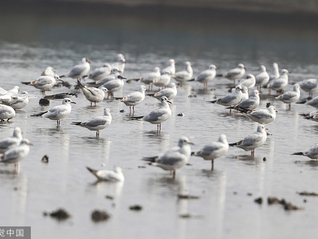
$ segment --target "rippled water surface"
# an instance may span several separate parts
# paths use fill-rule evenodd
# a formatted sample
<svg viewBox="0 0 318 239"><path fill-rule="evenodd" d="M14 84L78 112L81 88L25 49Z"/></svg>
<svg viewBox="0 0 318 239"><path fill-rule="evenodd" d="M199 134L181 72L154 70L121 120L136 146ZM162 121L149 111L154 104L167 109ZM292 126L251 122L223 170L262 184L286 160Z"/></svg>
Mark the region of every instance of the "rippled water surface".
<svg viewBox="0 0 318 239"><path fill-rule="evenodd" d="M156 66L163 68L170 58L175 58L177 71L183 69L185 60L192 63L195 77L212 63L219 67L219 72L224 72L241 62L245 64L248 72L256 74L260 64L265 64L269 72L273 72L272 63L277 62L280 68L291 70L290 83L317 76L318 72L317 59L318 39L312 29L287 29L274 26L255 26L248 23L245 28L238 23L222 25L211 22L204 25L192 21L189 27L175 19L171 25L137 18L119 22L103 21L102 16L83 19L78 16L33 16L27 15L9 16L5 15L1 18L10 18L14 28L10 28L1 20L0 63L0 86L8 90L17 85L30 93L30 103L9 123L0 123L0 138L11 136L14 127L20 126L24 136L33 143L29 156L20 163L20 173L12 174L13 166L0 166L0 190L1 204L0 225L26 225L32 227L32 238L84 238L88 233L92 237L123 238L310 238L317 234L318 198L298 196L299 191L318 192L317 179L317 163L300 156L290 156L293 152L306 150L317 141L318 123L304 119L298 114L313 111L310 106L295 104L289 112L288 107L263 91L259 108L264 108L267 102L271 102L278 110L277 119L266 127L271 134L264 145L256 150L255 158L251 158L249 153L237 148L230 148L227 155L215 160L215 171L210 171L211 163L196 157L190 157L190 164L178 170L174 180L167 171L146 165L140 158L156 155L176 145L180 136L185 135L193 141L192 151L196 151L209 142L216 141L221 133L226 134L229 142L235 142L256 130L257 124L240 114L230 114L223 106L206 103L215 97L224 97L233 82L220 78L209 83L208 90L204 91L201 84L193 82L178 88L178 94L173 103L171 118L162 124L162 133L156 134L156 126L139 120L129 120L127 107L118 101L106 100L92 108L82 94L72 100L76 102L69 117L62 120L61 127L57 129L56 122L41 118L34 118L29 115L62 103L53 100L48 108L39 106L40 90L19 83L37 78L49 64L61 75L66 73L84 57L90 58L92 70L106 62L114 63L117 53L123 53L127 61L124 74L128 79L143 76ZM103 107L109 107L114 120L110 126L102 131L99 139L95 139L95 133L70 124L74 121L86 120L103 113ZM125 177L125 183L95 183L95 178L87 171L86 166L101 169L103 164L109 170L115 165L122 167ZM280 205L267 206L266 200L268 196L276 196L303 208L303 210L286 212ZM52 211L64 207L73 217L61 223L43 215L43 211ZM158 106L158 100L147 96L143 103L136 107L136 115L145 115ZM108 222L93 223L89 215L95 209L107 210L112 216ZM139 83L135 82L126 86L114 96L123 96L139 88ZM179 193L199 196L199 199L178 200ZM138 212L130 211L128 206L140 204L143 209ZM50 157L48 164L41 163L41 157L46 154ZM261 206L253 202L258 196L265 200ZM47 93L68 92L67 88L59 88ZM301 90L301 98L306 98L308 94ZM106 199L106 195L113 196L113 200ZM190 218L181 218L188 213ZM75 80L67 79L74 85ZM184 117L176 116L184 112Z"/></svg>

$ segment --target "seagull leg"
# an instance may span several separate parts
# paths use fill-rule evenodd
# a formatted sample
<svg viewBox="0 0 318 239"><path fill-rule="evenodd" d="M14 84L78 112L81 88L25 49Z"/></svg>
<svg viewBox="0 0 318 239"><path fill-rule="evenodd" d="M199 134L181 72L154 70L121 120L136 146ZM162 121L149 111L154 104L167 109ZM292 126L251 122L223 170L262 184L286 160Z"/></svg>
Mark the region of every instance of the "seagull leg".
<svg viewBox="0 0 318 239"><path fill-rule="evenodd" d="M97 130L96 133L96 137L98 140L99 136L99 130Z"/></svg>
<svg viewBox="0 0 318 239"><path fill-rule="evenodd" d="M212 159L211 164L212 164L211 167L211 171L215 170L214 169L214 159Z"/></svg>
<svg viewBox="0 0 318 239"><path fill-rule="evenodd" d="M289 110L291 110L291 104L289 104Z"/></svg>
<svg viewBox="0 0 318 239"><path fill-rule="evenodd" d="M255 157L254 156L255 149L251 150L251 157Z"/></svg>
<svg viewBox="0 0 318 239"><path fill-rule="evenodd" d="M131 115L134 115L135 111L134 106L132 106L133 110L133 114Z"/></svg>
<svg viewBox="0 0 318 239"><path fill-rule="evenodd" d="M173 170L173 179L175 179L176 174L176 170Z"/></svg>

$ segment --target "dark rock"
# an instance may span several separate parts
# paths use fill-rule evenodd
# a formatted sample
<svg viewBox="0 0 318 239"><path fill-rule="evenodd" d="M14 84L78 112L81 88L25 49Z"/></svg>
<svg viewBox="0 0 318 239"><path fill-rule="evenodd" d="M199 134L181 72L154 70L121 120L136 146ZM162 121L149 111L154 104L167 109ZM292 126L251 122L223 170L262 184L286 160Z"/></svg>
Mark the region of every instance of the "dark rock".
<svg viewBox="0 0 318 239"><path fill-rule="evenodd" d="M70 216L70 215L66 210L62 209L58 209L58 210L51 212L49 215L54 218L60 221L63 220L65 220L69 218Z"/></svg>
<svg viewBox="0 0 318 239"><path fill-rule="evenodd" d="M318 196L318 194L314 192L308 192L305 191L301 192L297 192L299 195L304 196Z"/></svg>
<svg viewBox="0 0 318 239"><path fill-rule="evenodd" d="M130 206L129 209L134 211L138 211L142 210L142 206L138 205L132 205L134 206Z"/></svg>
<svg viewBox="0 0 318 239"><path fill-rule="evenodd" d="M200 197L199 196L189 195L185 195L179 194L178 197L178 199L199 199Z"/></svg>
<svg viewBox="0 0 318 239"><path fill-rule="evenodd" d="M258 198L257 198L253 201L259 204L262 204L263 203L263 199L260 197Z"/></svg>
<svg viewBox="0 0 318 239"><path fill-rule="evenodd" d="M109 214L105 211L94 210L91 215L91 217L92 221L97 222L108 220L110 218L110 214Z"/></svg>
<svg viewBox="0 0 318 239"><path fill-rule="evenodd" d="M113 196L107 195L106 194L106 198L110 200L113 200L115 198Z"/></svg>
<svg viewBox="0 0 318 239"><path fill-rule="evenodd" d="M46 155L44 155L41 160L41 162L46 163L50 162L49 161L49 157Z"/></svg>

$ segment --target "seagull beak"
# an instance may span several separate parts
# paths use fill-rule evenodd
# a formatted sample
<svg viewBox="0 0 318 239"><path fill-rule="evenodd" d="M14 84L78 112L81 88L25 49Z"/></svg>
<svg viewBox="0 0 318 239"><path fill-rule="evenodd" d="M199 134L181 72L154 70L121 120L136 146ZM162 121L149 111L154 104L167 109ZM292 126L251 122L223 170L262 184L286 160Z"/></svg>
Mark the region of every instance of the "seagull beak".
<svg viewBox="0 0 318 239"><path fill-rule="evenodd" d="M171 104L173 103L169 100L166 101L170 104Z"/></svg>
<svg viewBox="0 0 318 239"><path fill-rule="evenodd" d="M190 141L186 143L193 145L194 145L194 143Z"/></svg>
<svg viewBox="0 0 318 239"><path fill-rule="evenodd" d="M71 102L72 104L76 104L76 102L72 101Z"/></svg>

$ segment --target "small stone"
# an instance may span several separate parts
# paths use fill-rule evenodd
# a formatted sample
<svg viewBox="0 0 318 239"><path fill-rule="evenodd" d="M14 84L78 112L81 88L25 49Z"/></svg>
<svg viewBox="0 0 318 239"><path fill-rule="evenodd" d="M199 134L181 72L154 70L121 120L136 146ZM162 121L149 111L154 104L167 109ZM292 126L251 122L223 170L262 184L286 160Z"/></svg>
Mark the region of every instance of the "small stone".
<svg viewBox="0 0 318 239"><path fill-rule="evenodd" d="M179 116L184 117L186 115L184 113L180 113L176 115Z"/></svg>
<svg viewBox="0 0 318 239"><path fill-rule="evenodd" d="M92 221L97 222L108 220L110 218L110 214L109 214L105 211L94 210L91 215L91 217Z"/></svg>
<svg viewBox="0 0 318 239"><path fill-rule="evenodd" d="M200 197L199 196L189 195L185 195L179 194L178 197L178 199L199 199Z"/></svg>
<svg viewBox="0 0 318 239"><path fill-rule="evenodd" d="M44 155L41 160L42 163L48 163L49 162L49 158L48 155Z"/></svg>
<svg viewBox="0 0 318 239"><path fill-rule="evenodd" d="M265 156L263 159L264 162L267 160Z"/></svg>
<svg viewBox="0 0 318 239"><path fill-rule="evenodd" d="M129 209L134 211L138 211L142 210L142 206L138 205L132 205L134 206L130 206Z"/></svg>
<svg viewBox="0 0 318 239"><path fill-rule="evenodd" d="M248 196L252 196L254 194L251 193L247 193Z"/></svg>
<svg viewBox="0 0 318 239"><path fill-rule="evenodd" d="M59 209L55 211L51 213L50 212L50 216L60 221L68 219L70 216L70 215L66 210L62 209Z"/></svg>
<svg viewBox="0 0 318 239"><path fill-rule="evenodd" d="M107 195L106 194L106 198L110 200L113 200L115 198L113 196Z"/></svg>
<svg viewBox="0 0 318 239"><path fill-rule="evenodd" d="M263 203L263 199L260 197L258 198L257 198L253 201L259 204L262 204Z"/></svg>
<svg viewBox="0 0 318 239"><path fill-rule="evenodd" d="M120 113L124 113L125 111L124 110L120 110Z"/></svg>
<svg viewBox="0 0 318 239"><path fill-rule="evenodd" d="M191 218L191 215L189 214L181 214L180 217L183 218Z"/></svg>

